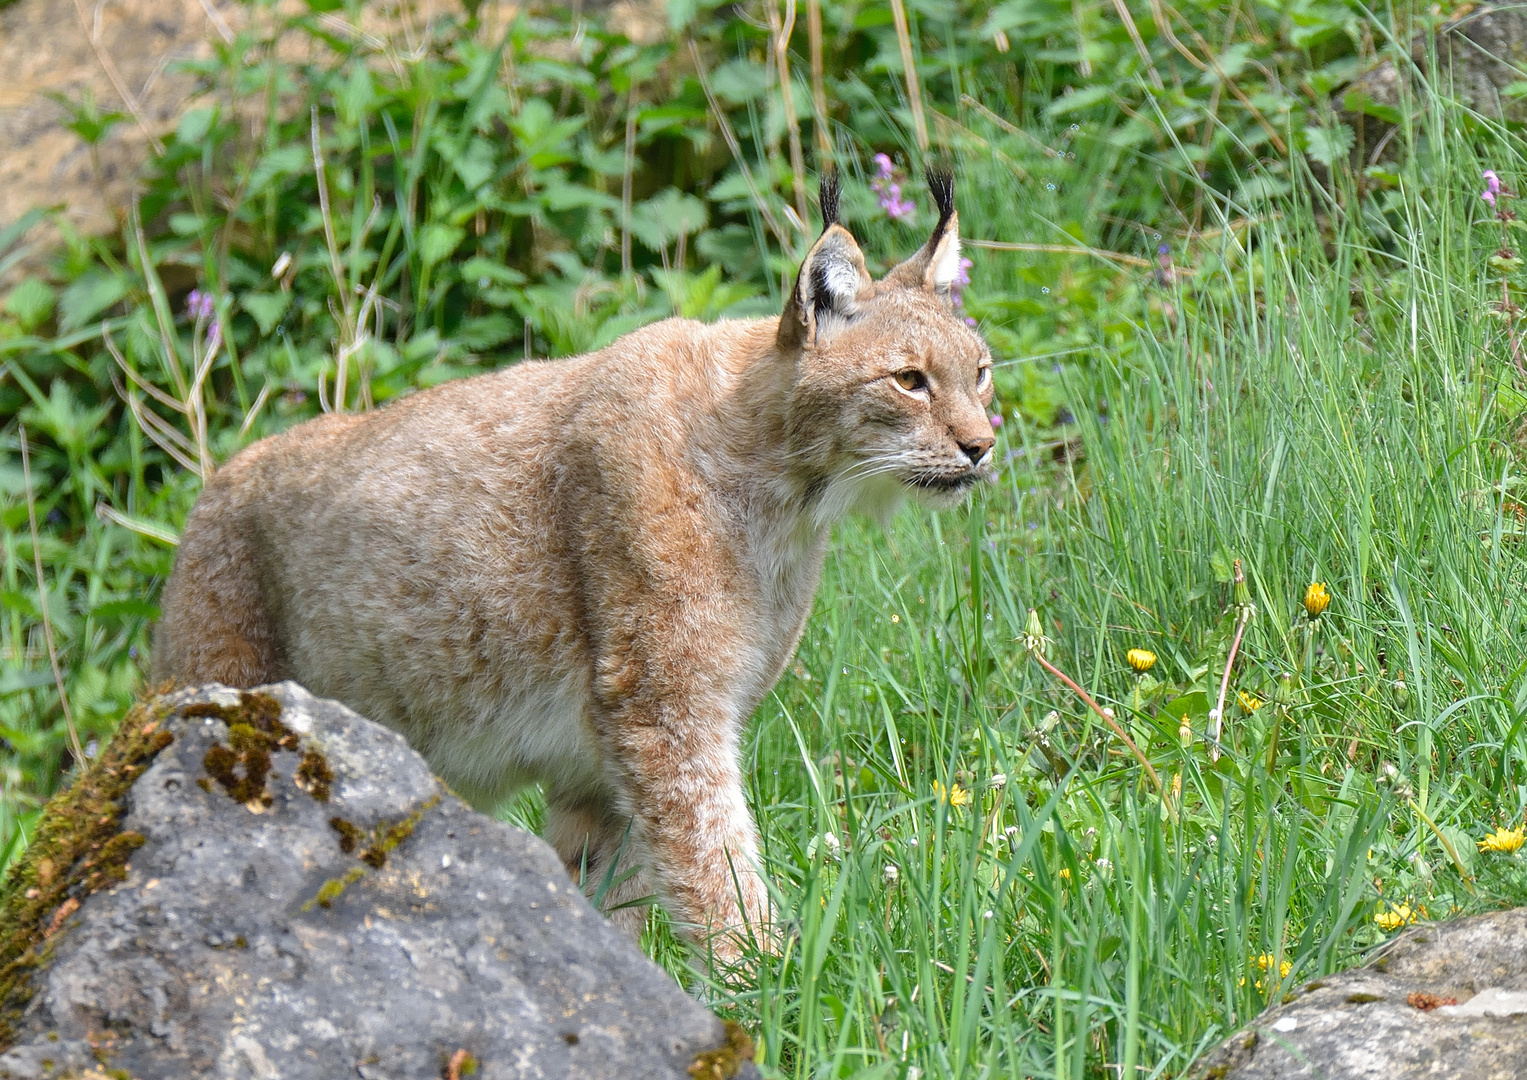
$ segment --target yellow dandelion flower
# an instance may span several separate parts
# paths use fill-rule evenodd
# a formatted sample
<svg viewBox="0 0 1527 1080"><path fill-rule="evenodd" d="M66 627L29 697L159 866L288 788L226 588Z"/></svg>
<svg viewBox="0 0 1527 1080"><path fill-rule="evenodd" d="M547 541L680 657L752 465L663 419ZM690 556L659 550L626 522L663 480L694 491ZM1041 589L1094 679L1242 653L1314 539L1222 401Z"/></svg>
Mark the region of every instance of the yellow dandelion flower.
<svg viewBox="0 0 1527 1080"><path fill-rule="evenodd" d="M1182 777L1181 772L1173 775L1171 786L1171 802L1175 805L1180 798L1182 789Z"/></svg>
<svg viewBox="0 0 1527 1080"><path fill-rule="evenodd" d="M1193 731L1188 717L1185 713L1178 730L1179 743L1183 748L1187 748L1191 746L1193 739Z"/></svg>
<svg viewBox="0 0 1527 1080"><path fill-rule="evenodd" d="M966 806L970 804L972 800L970 792L957 783L946 789L942 783L936 780L932 784L940 801L955 807Z"/></svg>
<svg viewBox="0 0 1527 1080"><path fill-rule="evenodd" d="M1391 907L1389 911L1380 911L1375 914L1374 921L1382 929L1386 931L1393 931L1415 922L1419 913L1413 910L1408 903L1403 903Z"/></svg>
<svg viewBox="0 0 1527 1080"><path fill-rule="evenodd" d="M1157 657L1153 652L1142 648L1130 648L1126 655L1127 661L1132 669L1138 673L1143 673L1147 671L1155 664Z"/></svg>
<svg viewBox="0 0 1527 1080"><path fill-rule="evenodd" d="M1072 876L1069 868L1060 868L1059 875L1061 878L1069 880Z"/></svg>
<svg viewBox="0 0 1527 1080"><path fill-rule="evenodd" d="M1314 582L1308 586L1303 599L1303 605L1308 615L1312 619L1317 618L1326 611L1329 606L1331 598L1324 582Z"/></svg>
<svg viewBox="0 0 1527 1080"><path fill-rule="evenodd" d="M1519 850L1527 839L1527 825L1510 831L1503 826L1476 843L1481 852L1513 853Z"/></svg>
<svg viewBox="0 0 1527 1080"><path fill-rule="evenodd" d="M1275 954L1267 953L1262 953L1256 959L1259 970L1268 971L1276 960ZM1279 963L1279 978L1286 978L1292 970L1292 962L1286 959Z"/></svg>
<svg viewBox="0 0 1527 1080"><path fill-rule="evenodd" d="M1249 713L1254 712L1262 707L1263 701L1254 695L1241 691L1237 691L1237 699L1242 708Z"/></svg>

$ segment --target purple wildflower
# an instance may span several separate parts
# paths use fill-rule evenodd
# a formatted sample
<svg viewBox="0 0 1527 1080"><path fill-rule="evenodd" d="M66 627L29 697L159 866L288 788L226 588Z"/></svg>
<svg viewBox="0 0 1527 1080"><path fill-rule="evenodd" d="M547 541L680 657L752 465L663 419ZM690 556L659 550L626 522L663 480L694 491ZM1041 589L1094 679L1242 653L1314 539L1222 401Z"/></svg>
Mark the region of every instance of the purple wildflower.
<svg viewBox="0 0 1527 1080"><path fill-rule="evenodd" d="M993 413L990 417L990 422L993 429L999 428L1003 422L1003 416L999 413Z"/></svg>
<svg viewBox="0 0 1527 1080"><path fill-rule="evenodd" d="M215 310L215 299L210 293L204 293L200 290L193 290L187 298L187 314L195 320L202 321L211 318Z"/></svg>
<svg viewBox="0 0 1527 1080"><path fill-rule="evenodd" d="M970 267L977 266L965 257L959 261L959 269L954 270L954 280L950 284L950 301L957 307L965 307L965 288L970 282ZM970 323L970 316L966 315L964 320Z"/></svg>
<svg viewBox="0 0 1527 1080"><path fill-rule="evenodd" d="M1162 243L1157 247L1158 267L1154 273L1157 284L1163 286L1171 286L1175 280L1170 244Z"/></svg>
<svg viewBox="0 0 1527 1080"><path fill-rule="evenodd" d="M895 170L892 162L888 155L882 153L874 155L874 160L878 170L877 176L871 181L871 188L878 194L881 207L892 220L900 220L910 216L915 210L915 205L909 200L903 200L900 184L894 180Z"/></svg>
<svg viewBox="0 0 1527 1080"><path fill-rule="evenodd" d="M1492 208L1496 206L1496 198L1501 192L1501 183L1497 174L1492 170L1484 170L1482 176L1486 183L1486 189L1479 197L1490 204Z"/></svg>

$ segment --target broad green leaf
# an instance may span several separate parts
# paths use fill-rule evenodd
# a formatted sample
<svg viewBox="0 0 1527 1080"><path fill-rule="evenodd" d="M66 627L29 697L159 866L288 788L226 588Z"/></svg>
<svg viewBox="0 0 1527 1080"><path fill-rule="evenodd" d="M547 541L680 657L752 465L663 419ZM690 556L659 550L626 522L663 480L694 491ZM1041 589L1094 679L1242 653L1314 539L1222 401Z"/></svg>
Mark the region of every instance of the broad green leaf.
<svg viewBox="0 0 1527 1080"><path fill-rule="evenodd" d="M465 231L459 227L442 223L431 223L420 230L418 237L420 258L426 266L438 263L451 255L465 238Z"/></svg>
<svg viewBox="0 0 1527 1080"><path fill-rule="evenodd" d="M67 287L64 292L61 301L60 329L65 331L79 328L125 297L128 292L128 283L122 275L101 270L88 273Z"/></svg>
<svg viewBox="0 0 1527 1080"><path fill-rule="evenodd" d="M31 332L35 330L52 315L56 301L56 294L53 288L38 278L27 278L17 285L6 298L5 311L15 317L24 331Z"/></svg>
<svg viewBox="0 0 1527 1080"><path fill-rule="evenodd" d="M710 76L712 88L718 97L729 104L741 105L761 97L766 93L770 84L769 71L763 64L742 59L734 59L721 64Z"/></svg>
<svg viewBox="0 0 1527 1080"><path fill-rule="evenodd" d="M453 337L459 344L471 351L478 352L490 350L522 335L523 325L518 325L502 314L493 314L464 321Z"/></svg>
<svg viewBox="0 0 1527 1080"><path fill-rule="evenodd" d="M488 140L481 138L474 138L464 152L452 161L453 167L469 191L474 191L492 179L498 160L498 152Z"/></svg>
<svg viewBox="0 0 1527 1080"><path fill-rule="evenodd" d="M204 107L191 110L182 115L176 130L176 138L182 145L200 148L208 133L217 115L217 110L213 107Z"/></svg>
<svg viewBox="0 0 1527 1080"><path fill-rule="evenodd" d="M1310 158L1329 168L1347 157L1355 141L1355 136L1352 129L1341 123L1336 123L1331 127L1316 127L1306 128L1303 134L1304 148Z"/></svg>
<svg viewBox="0 0 1527 1080"><path fill-rule="evenodd" d="M1046 116L1059 117L1086 110L1110 100L1114 91L1110 85L1093 85L1056 98L1045 109Z"/></svg>
<svg viewBox="0 0 1527 1080"><path fill-rule="evenodd" d="M89 618L97 620L110 620L123 621L134 618L157 619L160 614L160 608L151 602L140 599L123 599L105 602L94 607L89 612Z"/></svg>
<svg viewBox="0 0 1527 1080"><path fill-rule="evenodd" d="M674 188L668 188L653 197L633 207L631 227L632 233L652 250L657 251L676 240L680 235L689 235L704 229L708 221L708 213L703 202L691 195L685 194Z"/></svg>
<svg viewBox="0 0 1527 1080"><path fill-rule="evenodd" d="M249 195L262 193L271 182L280 177L305 173L312 168L311 148L303 144L291 144L271 151L263 156L252 171L247 184Z"/></svg>
<svg viewBox="0 0 1527 1080"><path fill-rule="evenodd" d="M290 294L283 291L274 293L246 293L241 296L240 303L244 310L254 318L263 335L269 335L278 324L290 305Z"/></svg>

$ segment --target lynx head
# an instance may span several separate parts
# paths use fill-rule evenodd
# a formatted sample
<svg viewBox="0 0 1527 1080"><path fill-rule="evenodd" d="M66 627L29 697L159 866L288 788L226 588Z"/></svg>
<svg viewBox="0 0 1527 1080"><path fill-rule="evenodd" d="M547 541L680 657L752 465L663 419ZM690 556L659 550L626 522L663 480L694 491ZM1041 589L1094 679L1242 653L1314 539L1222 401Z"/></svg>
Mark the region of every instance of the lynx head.
<svg viewBox="0 0 1527 1080"><path fill-rule="evenodd" d="M860 248L838 218L837 175L823 176L820 201L826 227L805 258L780 323L778 344L781 356L795 363L786 420L789 451L802 479L813 516L822 524L853 510L887 517L907 494L936 507L954 506L976 483L992 479L993 430L986 410L992 399L991 353L985 341L957 315L951 289L959 272L960 245L951 174L930 170L927 181L941 215L927 243L877 282L870 277Z"/></svg>

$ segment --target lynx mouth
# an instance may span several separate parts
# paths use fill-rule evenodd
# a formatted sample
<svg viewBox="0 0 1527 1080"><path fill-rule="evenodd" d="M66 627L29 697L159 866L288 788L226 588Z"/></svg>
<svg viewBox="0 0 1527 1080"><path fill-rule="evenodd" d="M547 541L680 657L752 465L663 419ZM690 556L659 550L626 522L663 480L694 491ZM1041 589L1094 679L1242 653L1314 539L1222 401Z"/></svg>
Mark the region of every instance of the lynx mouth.
<svg viewBox="0 0 1527 1080"><path fill-rule="evenodd" d="M974 468L964 472L953 474L931 473L919 473L907 478L906 483L914 489L934 494L959 494L969 490L978 483L991 478L989 472L981 469Z"/></svg>

